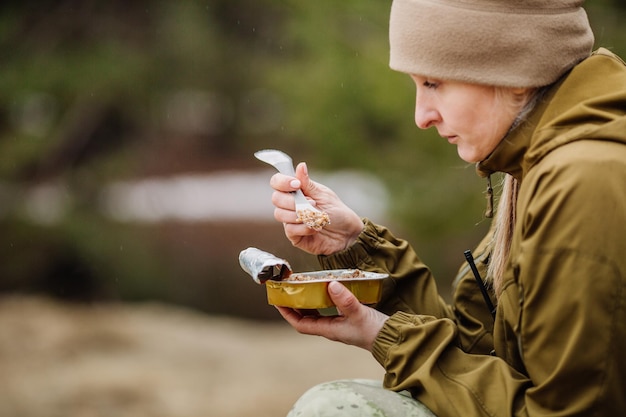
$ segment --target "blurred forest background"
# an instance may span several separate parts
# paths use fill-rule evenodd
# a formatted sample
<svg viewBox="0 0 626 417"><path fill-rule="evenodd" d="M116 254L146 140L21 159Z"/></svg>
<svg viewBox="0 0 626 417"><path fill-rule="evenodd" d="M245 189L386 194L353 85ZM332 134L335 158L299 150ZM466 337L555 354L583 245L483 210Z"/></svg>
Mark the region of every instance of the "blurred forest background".
<svg viewBox="0 0 626 417"><path fill-rule="evenodd" d="M271 173L251 156L256 149L277 148L290 152L295 162L307 160L313 177L322 180L323 173L356 172L366 197L371 183L370 205L378 207L372 220L390 225L396 234L411 240L442 282L443 294L462 259L462 251L472 246L487 227L483 217L485 184L434 131L419 131L413 124L413 87L409 78L388 69L387 28L389 1L302 2L291 0L132 1L46 1L36 2L3 1L0 16L0 291L45 294L78 301L155 299L191 306L207 312L264 318L277 316L264 305L263 292L238 268L237 252L252 245L286 258L300 271L318 268L315 259L292 249L271 217L270 190L251 186L252 178L266 185ZM598 43L624 55L626 42L624 2L599 0L587 4ZM248 212L237 216L237 207L248 206ZM347 194L354 182L347 176Z"/></svg>
<svg viewBox="0 0 626 417"><path fill-rule="evenodd" d="M134 393L136 379L116 379L114 371L137 362L137 357L123 358L99 368L81 368L75 360L81 348L120 350L129 346L131 335L141 335L144 344L163 349L163 338L183 343L164 357L188 375L201 371L196 362L181 362L194 346L206 353L219 337L212 370L231 362L246 356L233 347L270 348L267 337L281 337L228 322L233 317L265 325L279 316L266 302L264 290L239 268L238 253L251 245L288 259L296 271L317 269L317 260L292 248L273 219L268 180L273 171L252 157L255 150L274 147L290 153L295 162L307 161L312 177L332 186L361 213L391 227L397 236L409 239L436 273L444 296L467 248L471 248L486 231L484 183L434 131L419 131L413 124L414 87L408 77L388 69L388 1L200 0L160 1L43 0L36 2L5 0L0 6L0 291L8 300L0 304L0 345L2 401L1 415L71 415L66 407L73 406L79 415L176 415L169 411L194 396L209 395L196 384L163 388L180 396L164 405L164 396ZM110 397L99 397L97 414L79 388L99 390L101 385L85 385L79 374L75 399L54 409L43 403L40 413L24 409L41 393L62 397L58 384L66 373L46 373L34 356L65 364L109 380ZM142 324L122 310L105 319L98 306L106 301L126 306L154 302L226 320L211 338L183 313L171 313L159 325L171 324L186 335ZM626 57L626 6L622 0L597 0L586 2L597 43ZM237 399L241 378L259 391L268 380L249 378L253 363L244 362L248 371L238 376L230 396L223 396L224 382L212 401ZM312 339L296 339L315 348L316 355L336 355L335 366L312 368L340 370L354 354L328 353ZM102 398L114 399L124 406L143 399L152 409L109 409ZM246 415L231 404L230 413L191 409L186 415ZM278 377L275 363L265 355L254 364L268 363L261 375ZM21 311L11 298L18 295L53 301L24 301L29 308ZM290 366L304 376L312 374L296 356ZM60 345L61 335L69 335L69 323L76 323L75 339ZM249 415L277 415L287 406L273 404L277 408ZM56 335L58 353L43 341L46 335ZM15 394L21 382L33 396ZM25 380L24 365L39 379ZM236 339L244 334L259 335L258 339ZM149 364L159 370L164 360ZM167 382L182 381L179 374Z"/></svg>
<svg viewBox="0 0 626 417"><path fill-rule="evenodd" d="M40 292L71 300L123 300L158 299L191 306L209 312L261 317L262 295L241 272L237 260L238 251L252 245L289 259L297 271L317 268L315 260L292 249L282 235L281 227L272 221L270 206L255 206L259 199L269 200L270 190L250 192L250 178L260 178L266 183L271 173L251 156L255 150L271 147L286 150L297 161L307 160L314 179L317 173L351 170L365 174L363 190L372 176L370 203L381 208L372 220L390 225L397 235L410 239L446 286L462 259L462 251L476 242L485 229L483 182L434 131L420 132L413 124L413 88L409 78L388 69L387 25L389 1L308 2L267 0L157 1L46 1L36 2L3 1L0 11L0 283L1 291ZM599 45L623 54L626 43L624 2L598 0L587 4ZM237 217L237 206L261 207L256 217L248 213ZM189 215L175 215L186 205L199 209ZM211 210L212 205L226 206L225 213Z"/></svg>

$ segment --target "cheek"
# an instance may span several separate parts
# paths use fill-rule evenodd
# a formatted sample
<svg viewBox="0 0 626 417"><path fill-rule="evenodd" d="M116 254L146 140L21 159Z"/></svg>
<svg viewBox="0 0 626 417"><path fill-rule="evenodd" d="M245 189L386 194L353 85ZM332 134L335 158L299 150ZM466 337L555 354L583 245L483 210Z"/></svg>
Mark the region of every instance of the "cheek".
<svg viewBox="0 0 626 417"><path fill-rule="evenodd" d="M471 133L471 132L481 128L483 124L487 121L484 110L479 102L468 100L463 97L458 97L447 101L443 107L442 117L446 124L453 127L460 132Z"/></svg>
<svg viewBox="0 0 626 417"><path fill-rule="evenodd" d="M507 132L512 122L507 115L503 114L502 110L490 105L477 105L475 108L469 109L464 118L466 132L473 138L474 146L481 149L485 152L490 153L497 145Z"/></svg>

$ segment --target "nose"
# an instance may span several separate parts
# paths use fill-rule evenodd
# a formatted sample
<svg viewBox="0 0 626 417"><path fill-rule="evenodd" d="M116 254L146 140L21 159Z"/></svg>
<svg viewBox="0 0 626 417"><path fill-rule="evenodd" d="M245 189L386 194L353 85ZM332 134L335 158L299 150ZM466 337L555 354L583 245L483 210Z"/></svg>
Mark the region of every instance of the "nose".
<svg viewBox="0 0 626 417"><path fill-rule="evenodd" d="M415 122L418 128L422 129L426 129L434 125L440 121L440 115L438 112L426 97L423 95L416 94L415 111Z"/></svg>

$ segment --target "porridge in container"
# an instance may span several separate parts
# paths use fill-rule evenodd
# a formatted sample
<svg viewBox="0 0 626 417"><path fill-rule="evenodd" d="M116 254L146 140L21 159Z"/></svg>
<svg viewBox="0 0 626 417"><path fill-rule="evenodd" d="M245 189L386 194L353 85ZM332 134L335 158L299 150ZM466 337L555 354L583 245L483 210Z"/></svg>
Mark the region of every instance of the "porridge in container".
<svg viewBox="0 0 626 417"><path fill-rule="evenodd" d="M389 276L383 273L370 272L357 269L347 269L327 270L296 273L292 272L286 261L255 248L248 248L240 254L240 263L243 269L250 274L257 283L266 285L268 303L272 305L302 309L327 309L335 306L327 292L328 283L335 280L340 282L345 286L364 304L376 304L381 298L383 280ZM267 272L274 270L274 274Z"/></svg>

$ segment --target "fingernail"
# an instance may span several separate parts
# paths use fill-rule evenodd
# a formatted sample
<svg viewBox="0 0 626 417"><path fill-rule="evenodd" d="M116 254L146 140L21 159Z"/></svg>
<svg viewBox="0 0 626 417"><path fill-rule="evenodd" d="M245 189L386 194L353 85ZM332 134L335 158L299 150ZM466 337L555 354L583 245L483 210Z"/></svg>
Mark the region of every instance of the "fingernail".
<svg viewBox="0 0 626 417"><path fill-rule="evenodd" d="M295 179L290 182L290 186L294 188L300 188L301 186L301 182L299 180Z"/></svg>
<svg viewBox="0 0 626 417"><path fill-rule="evenodd" d="M308 176L308 168L306 163L303 163L304 173L304 174Z"/></svg>
<svg viewBox="0 0 626 417"><path fill-rule="evenodd" d="M340 293L342 289L340 284L338 282L334 281L332 281L331 283L330 281L328 288L330 293L336 295Z"/></svg>

